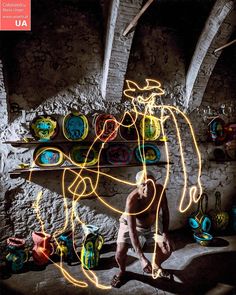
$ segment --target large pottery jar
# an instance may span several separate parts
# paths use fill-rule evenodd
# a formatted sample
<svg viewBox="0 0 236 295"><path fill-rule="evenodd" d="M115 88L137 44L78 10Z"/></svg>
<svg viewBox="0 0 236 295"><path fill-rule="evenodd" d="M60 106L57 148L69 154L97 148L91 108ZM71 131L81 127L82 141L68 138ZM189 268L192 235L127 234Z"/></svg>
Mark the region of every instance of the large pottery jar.
<svg viewBox="0 0 236 295"><path fill-rule="evenodd" d="M58 245L56 249L56 254L63 258L64 260L68 262L68 264L72 264L70 263L75 260L76 256L76 254L74 250L73 243L72 231L68 231L60 235L58 239Z"/></svg>
<svg viewBox="0 0 236 295"><path fill-rule="evenodd" d="M100 251L104 242L104 240L102 236L98 233L98 227L91 225L84 225L83 228L84 232L84 236L81 254L81 262L83 267L87 269L92 269L98 266L99 262Z"/></svg>
<svg viewBox="0 0 236 295"><path fill-rule="evenodd" d="M48 263L49 258L54 252L54 247L52 243L50 242L51 240L51 235L48 234L43 232L34 232L32 233L32 237L34 244L34 246L32 251L32 255L34 262L38 265L44 265Z"/></svg>
<svg viewBox="0 0 236 295"><path fill-rule="evenodd" d="M7 252L6 258L7 264L13 272L18 272L22 270L24 266L24 263L27 262L29 257L27 248L26 250L25 247L25 241L26 240L13 237L9 237L7 240Z"/></svg>

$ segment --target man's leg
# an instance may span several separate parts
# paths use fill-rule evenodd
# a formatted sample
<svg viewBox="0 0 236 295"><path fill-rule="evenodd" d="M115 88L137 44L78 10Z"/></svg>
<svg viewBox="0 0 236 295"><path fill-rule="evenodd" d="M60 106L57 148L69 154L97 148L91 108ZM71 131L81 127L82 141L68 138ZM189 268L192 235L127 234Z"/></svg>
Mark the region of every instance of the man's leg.
<svg viewBox="0 0 236 295"><path fill-rule="evenodd" d="M119 273L113 277L112 281L111 282L111 286L118 288L122 286L124 282L124 278L126 266L126 260L128 248L129 245L126 243L117 243L117 247L115 257L117 263L119 267Z"/></svg>
<svg viewBox="0 0 236 295"><path fill-rule="evenodd" d="M119 275L120 275L124 274L126 267L126 260L128 248L128 244L126 243L118 243L117 246L115 257L117 263L119 267L120 271Z"/></svg>
<svg viewBox="0 0 236 295"><path fill-rule="evenodd" d="M157 244L156 251L155 259L155 263L160 267L161 267L161 264L170 257L171 253L171 251L168 252Z"/></svg>
<svg viewBox="0 0 236 295"><path fill-rule="evenodd" d="M166 251L166 249L161 245L158 244L158 242L156 248L155 261L154 259L155 263L154 274L158 276L156 277L170 278L170 274L165 270L162 269L161 264L170 257L171 253L171 251Z"/></svg>

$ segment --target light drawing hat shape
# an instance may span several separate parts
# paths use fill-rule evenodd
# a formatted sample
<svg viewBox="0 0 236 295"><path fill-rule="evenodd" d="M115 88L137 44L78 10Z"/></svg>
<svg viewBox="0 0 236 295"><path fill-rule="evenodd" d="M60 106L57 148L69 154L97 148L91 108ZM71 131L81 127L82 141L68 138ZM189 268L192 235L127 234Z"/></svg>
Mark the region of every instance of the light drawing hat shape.
<svg viewBox="0 0 236 295"><path fill-rule="evenodd" d="M144 104L152 102L156 96L160 96L164 94L165 93L163 89L161 87L161 83L155 80L151 79L145 79L147 85L142 88L138 86L135 82L128 80L126 80L128 88L124 90L124 94L125 96L130 98L133 99L138 98L136 99L140 102L138 103L144 103ZM148 92L148 95L143 96L143 92Z"/></svg>

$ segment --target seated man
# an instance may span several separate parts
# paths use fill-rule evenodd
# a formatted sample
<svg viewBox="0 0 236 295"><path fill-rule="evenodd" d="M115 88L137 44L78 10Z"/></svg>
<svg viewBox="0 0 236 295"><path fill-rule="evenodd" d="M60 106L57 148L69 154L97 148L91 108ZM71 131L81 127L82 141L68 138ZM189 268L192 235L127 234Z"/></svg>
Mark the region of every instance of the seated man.
<svg viewBox="0 0 236 295"><path fill-rule="evenodd" d="M116 257L115 257L120 270L118 274L114 276L111 282L111 286L118 288L122 285L125 280L126 258L129 246L132 245L137 254L144 272L148 273L152 273L152 267L150 262L144 255L140 242L139 237L143 236L147 239L151 238L154 239L154 232L151 232L151 227L155 225L157 208L163 187L159 184L155 184L155 179L152 172L147 171L146 176L143 170L137 173L136 178L137 188L130 193L127 198L125 212L129 213L133 213L142 211L152 202L150 207L145 211L136 215L132 215L122 214L119 220L120 224L117 241ZM161 263L167 259L171 255L170 242L167 235L169 224L169 211L165 192L164 191L162 198L159 211L162 210L162 221L163 231L161 235L159 230L157 237L155 235L155 241L157 245L153 272L156 277L169 277L169 274L161 268ZM152 201L155 192L154 185L156 189L156 194L154 200Z"/></svg>

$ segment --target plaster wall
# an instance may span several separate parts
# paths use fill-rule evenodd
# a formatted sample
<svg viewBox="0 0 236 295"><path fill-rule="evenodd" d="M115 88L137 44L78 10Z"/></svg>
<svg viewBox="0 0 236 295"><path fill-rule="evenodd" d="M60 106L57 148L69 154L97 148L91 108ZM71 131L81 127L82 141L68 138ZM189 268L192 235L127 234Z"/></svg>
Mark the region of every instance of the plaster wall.
<svg viewBox="0 0 236 295"><path fill-rule="evenodd" d="M58 6L54 11L48 24L46 16L36 24L32 32L18 37L15 41L3 54L4 73L8 88L8 104L17 103L19 107L19 113L9 113L11 117L8 125L1 120L0 129L1 141L16 140L29 135L29 124L36 115L44 113L62 116L72 109L77 109L88 116L91 123L94 112L105 112L120 116L124 110L130 109L130 103L124 100L119 104L103 101L100 90L103 56L102 29L99 22L99 16L92 12L79 11L71 8ZM32 162L33 149L17 148L1 143L1 194L0 199L1 243L9 236L14 235L25 238L31 243L30 235L32 231L41 229L34 210L37 192L42 191L43 195L40 205L41 216L45 223L45 231L52 233L65 224L65 203L61 191L61 174L57 172L34 174L31 183L24 178L10 179L8 173L20 163ZM144 25L137 33L132 48L126 78L142 83L146 77L158 79L162 84L166 94L159 103L183 106L185 78L185 63L181 49L182 43L181 39L175 31L167 28L152 28ZM202 182L204 188L210 196L210 207L214 206L214 191L219 188L222 193L222 208L230 209L235 191L235 167L232 161L219 166L209 161L213 147L210 143L200 144L203 165ZM202 106L190 115L198 139L206 139L207 125L203 115L208 111L208 106L218 108L222 103L233 108L232 102L236 92L232 87L233 76L225 74L223 65L212 74ZM175 131L173 120L169 120L166 124L167 135L169 139L171 161L170 178L167 193L171 219L170 230L186 226L186 218L194 209L189 209L184 215L177 211L183 186L183 173L180 160L180 150ZM98 225L107 242L116 238L119 214L113 212L95 199L79 201L77 208L81 220ZM113 182L104 177L101 180L99 190L109 204L123 211L127 194L133 188ZM197 168L196 156L187 127L181 116L176 114L183 139L184 154L186 158L187 170L191 175L188 180L189 185L195 184ZM139 166L134 168L106 169L105 172L125 180L133 181ZM159 182L163 183L166 175L166 167L156 167L151 169L156 173ZM222 83L220 97L215 80ZM78 238L81 237L81 228L76 224ZM66 205L71 208L71 198L66 198ZM227 120L235 119L232 111ZM70 183L71 179L69 174L66 184ZM0 75L1 85L4 77Z"/></svg>

